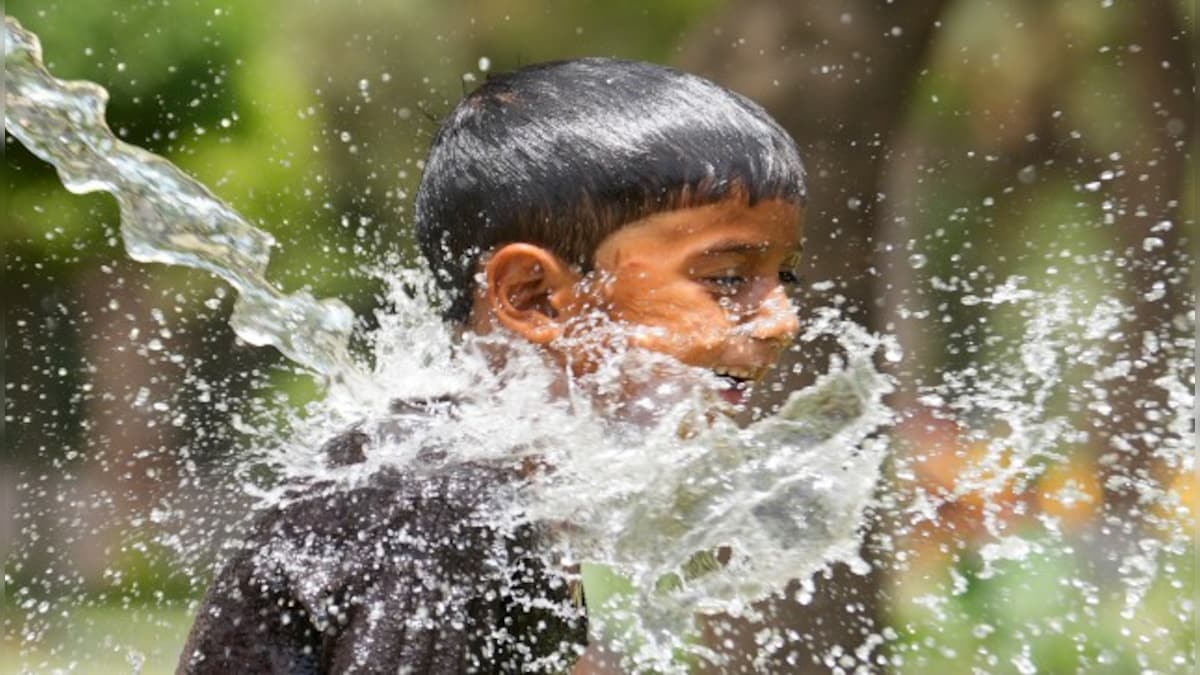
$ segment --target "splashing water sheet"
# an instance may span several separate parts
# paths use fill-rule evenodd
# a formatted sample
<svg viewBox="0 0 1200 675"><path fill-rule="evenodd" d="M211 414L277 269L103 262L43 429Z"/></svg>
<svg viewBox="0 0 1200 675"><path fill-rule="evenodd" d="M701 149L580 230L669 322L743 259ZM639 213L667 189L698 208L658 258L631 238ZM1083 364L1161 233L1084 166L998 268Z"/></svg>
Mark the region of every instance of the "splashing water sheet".
<svg viewBox="0 0 1200 675"><path fill-rule="evenodd" d="M592 400L578 392L552 399L553 374L537 354L516 344L502 370L488 360L490 337L455 340L430 306L429 279L412 270L377 270L389 289L389 308L369 338L372 366L355 363L346 349L354 319L346 305L302 292L287 296L263 279L272 239L166 160L114 138L104 120L105 91L93 83L56 81L43 67L37 38L6 16L6 130L55 168L71 192L110 191L120 204L122 238L133 259L193 266L219 276L240 292L231 324L247 343L271 346L332 385L328 397L345 397L339 405L315 405L288 415L287 425L251 430L256 443L244 449L239 478L265 469L274 479L241 485L263 505L287 502L290 486L323 483L348 491L391 466L427 473L460 462L523 461L551 468L522 483L496 521L560 523L552 561L610 571L629 587L602 607L589 604L594 634L621 648L627 669L669 673L724 657L698 637L704 617L727 616L764 626L754 638L758 667L787 670L772 658L804 640L772 617L772 604L801 582L791 601L805 606L824 571L841 562L860 575L881 567L892 579L917 579L897 591L888 625L873 625L835 652L810 656L831 670L919 672L937 668L1032 672L1047 669L1044 644L1066 639L1077 652L1071 673L1126 668L1184 673L1194 662L1192 579L1195 518L1186 480L1195 474L1193 313L1126 341L1133 310L1116 297L1085 300L1068 290L1037 288L1016 276L982 289L935 279L936 290L1020 328L1016 339L994 340L991 358L930 376L911 393L919 412L892 410L886 402L896 383L876 365L905 366L892 338L870 335L832 310L815 311L797 348L833 340L841 349L814 385L788 394L776 410L742 426L711 412L711 375L614 350L600 379L666 367L676 387L646 400L654 422L633 428L606 421ZM1080 470L1071 451L1104 429L1112 383L1150 365L1159 368L1155 394L1138 403L1152 424L1113 440L1115 450ZM55 613L70 614L69 600L49 611L18 589L18 617L5 622L31 654ZM376 444L364 462L340 468L329 467L319 443L350 428L364 430ZM391 401L457 398L453 413L423 414L399 435ZM1105 501L1106 492L1122 496L1093 517L1080 516L1080 507ZM1025 611L1016 625L1001 624L1008 609ZM433 445L444 451L432 461L422 453Z"/></svg>
<svg viewBox="0 0 1200 675"><path fill-rule="evenodd" d="M136 260L183 265L207 271L224 279L240 293L231 322L240 337L252 345L271 345L300 365L328 378L348 378L351 368L346 350L354 318L348 307L337 301L317 301L306 291L286 296L263 278L274 241L270 235L252 225L203 186L163 158L116 139L104 118L108 93L91 82L65 82L50 75L42 63L41 46L36 36L22 28L15 19L5 16L5 129L37 156L56 167L64 187L77 194L106 190L115 196L121 208L121 234L128 254Z"/></svg>

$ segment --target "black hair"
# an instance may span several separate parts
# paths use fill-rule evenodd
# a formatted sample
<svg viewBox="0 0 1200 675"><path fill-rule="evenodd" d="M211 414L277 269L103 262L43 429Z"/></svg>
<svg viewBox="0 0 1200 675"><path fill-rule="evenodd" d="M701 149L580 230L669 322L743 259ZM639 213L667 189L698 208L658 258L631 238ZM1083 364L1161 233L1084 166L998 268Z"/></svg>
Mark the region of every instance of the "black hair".
<svg viewBox="0 0 1200 675"><path fill-rule="evenodd" d="M795 142L759 105L705 79L659 65L604 57L536 64L490 77L457 105L436 133L416 199L417 236L422 252L449 298L442 312L448 320L465 321L470 311L475 274L481 255L504 243L525 242L548 248L572 265L589 270L594 252L604 238L626 224L657 212L715 203L735 194L753 204L762 199L777 198L802 204L805 197L805 173Z"/></svg>

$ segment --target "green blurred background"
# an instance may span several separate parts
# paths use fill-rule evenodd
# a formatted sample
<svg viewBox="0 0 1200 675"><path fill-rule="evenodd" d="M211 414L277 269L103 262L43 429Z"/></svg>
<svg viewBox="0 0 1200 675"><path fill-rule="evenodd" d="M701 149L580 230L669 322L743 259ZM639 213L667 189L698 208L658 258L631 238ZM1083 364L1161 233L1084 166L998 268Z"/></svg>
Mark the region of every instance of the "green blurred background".
<svg viewBox="0 0 1200 675"><path fill-rule="evenodd" d="M760 102L794 134L808 162L812 184L806 235L806 305L839 304L866 326L897 335L905 349L894 405L910 420L925 419L914 392L944 370L1005 356L984 334L1019 340L1025 323L992 307L955 302L932 281L981 276L980 287L1022 274L1035 289L1069 288L1082 301L1110 294L1128 303L1130 333L1190 334L1190 325L1171 323L1194 299L1191 247L1195 208L1192 4L1181 0L971 0L798 2L671 0L657 2L415 1L108 2L9 0L5 11L40 36L51 73L98 82L110 91L108 123L123 139L167 156L279 240L268 276L289 291L301 288L348 301L367 330L384 301L361 267L412 260L411 201L436 121L485 73L549 59L604 54L666 63L703 74ZM170 671L218 544L232 537L249 501L229 480L248 421L313 399L314 385L271 352L244 346L225 327L231 301L219 283L199 273L127 261L118 243L116 206L108 195L69 196L47 168L6 135L4 172L5 452L0 461L0 544L6 559L1 669L73 667L81 672ZM1026 655L1045 672L1187 671L1195 645L1189 615L1177 605L1194 587L1188 553L1176 553L1137 620L1146 630L1125 633L1108 622L1110 594L1067 593L1056 580L1090 574L1085 548L1049 552L1015 573L976 579L968 558L946 552L973 546L970 505L951 504L962 526L907 533L914 559L863 579L834 578L892 629L900 671L1015 670ZM1074 485L1094 499L1055 516L1094 538L1122 501L1104 492L1103 434L1010 497L1035 512L1047 481ZM949 485L968 462L970 441L957 431L924 424L909 441L937 459L917 480ZM1190 527L1196 497L1191 474L1176 466L1145 469L1189 505L1177 518ZM1160 371L1149 367L1112 394L1113 405L1134 410ZM165 511L188 513L197 521L179 531L182 558L162 548ZM808 354L810 363L788 386L802 386L823 355ZM1150 228L1167 220L1158 248L1145 245ZM968 593L945 592L963 574L971 578ZM796 613L818 616L847 595L832 600Z"/></svg>

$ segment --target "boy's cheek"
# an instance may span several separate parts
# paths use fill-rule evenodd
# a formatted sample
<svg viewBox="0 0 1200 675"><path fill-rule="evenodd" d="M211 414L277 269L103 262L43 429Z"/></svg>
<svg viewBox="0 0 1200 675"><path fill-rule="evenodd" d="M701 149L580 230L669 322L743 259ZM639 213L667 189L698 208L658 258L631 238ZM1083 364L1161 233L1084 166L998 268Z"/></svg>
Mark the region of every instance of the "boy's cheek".
<svg viewBox="0 0 1200 675"><path fill-rule="evenodd" d="M581 376L593 373L628 351L633 342L630 326L614 321L603 313L595 312L571 320L564 329L563 336L552 345L560 357L561 365L569 369L574 376Z"/></svg>
<svg viewBox="0 0 1200 675"><path fill-rule="evenodd" d="M710 368L722 352L723 342L716 331L697 325L670 328L659 326L631 324L606 320L572 326L565 331L563 337L553 346L560 356L561 365L569 368L575 376L589 374L637 352L663 355L689 366Z"/></svg>
<svg viewBox="0 0 1200 675"><path fill-rule="evenodd" d="M671 356L689 365L699 367L713 366L723 350L724 344L723 333L717 328L697 323L688 323L668 328L660 326L650 327L642 327L630 335L629 343L631 347L650 351Z"/></svg>

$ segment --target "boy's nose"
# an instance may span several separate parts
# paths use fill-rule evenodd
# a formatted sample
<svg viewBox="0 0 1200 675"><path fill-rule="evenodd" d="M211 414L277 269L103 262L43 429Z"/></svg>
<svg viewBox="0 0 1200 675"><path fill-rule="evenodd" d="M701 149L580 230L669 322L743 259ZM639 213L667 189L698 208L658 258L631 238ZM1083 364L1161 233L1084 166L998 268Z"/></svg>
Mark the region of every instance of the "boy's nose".
<svg viewBox="0 0 1200 675"><path fill-rule="evenodd" d="M781 343L785 345L793 341L800 331L800 325L796 308L782 286L776 286L761 302L751 318L751 336L758 340Z"/></svg>

